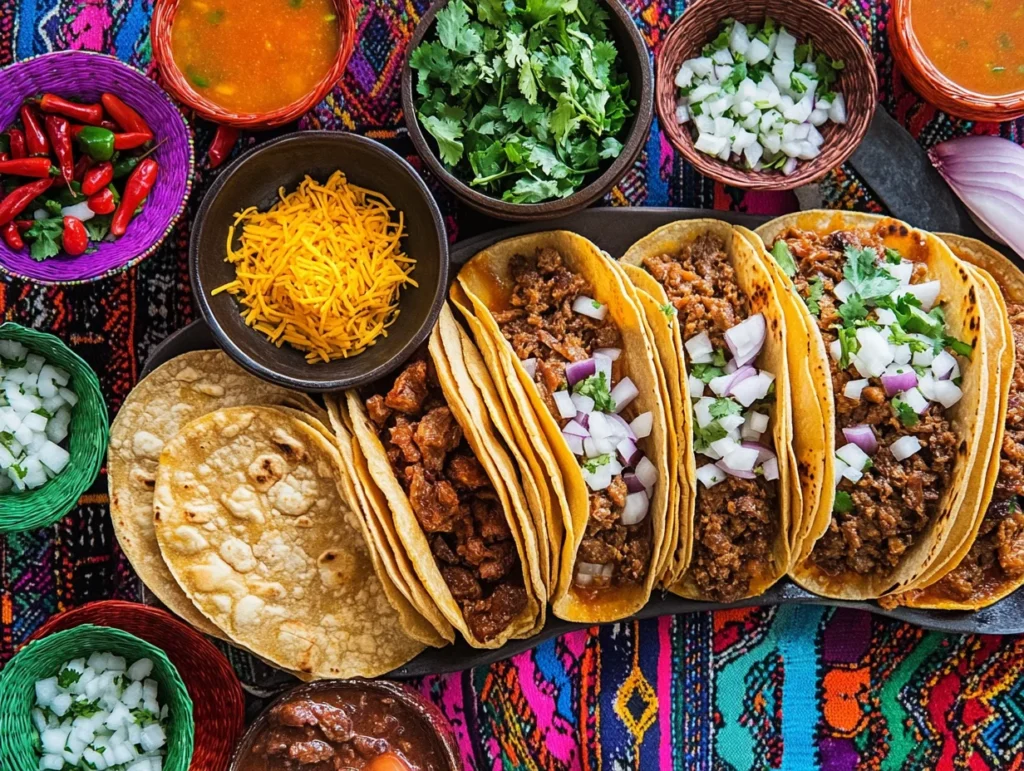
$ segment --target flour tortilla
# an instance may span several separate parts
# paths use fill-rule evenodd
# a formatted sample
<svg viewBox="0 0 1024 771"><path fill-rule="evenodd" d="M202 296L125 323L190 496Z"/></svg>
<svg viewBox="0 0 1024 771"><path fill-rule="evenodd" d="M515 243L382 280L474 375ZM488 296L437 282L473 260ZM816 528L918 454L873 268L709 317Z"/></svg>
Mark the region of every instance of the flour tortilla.
<svg viewBox="0 0 1024 771"><path fill-rule="evenodd" d="M376 577L360 525L346 504L340 480L344 472L339 452L320 431L274 408L245 406L218 410L188 423L167 443L161 455L154 498L154 523L158 542L167 567L196 607L231 639L278 666L320 678L375 677L407 662L421 651L424 645L404 635L401 621Z"/></svg>
<svg viewBox="0 0 1024 771"><path fill-rule="evenodd" d="M225 635L196 610L170 574L160 554L153 527L153 494L159 458L164 446L187 423L219 408L243 405L285 405L316 415L324 423L327 419L322 410L306 395L267 383L244 372L221 351L206 350L186 353L163 364L140 382L128 395L111 427L108 455L108 481L112 523L121 548L144 583L165 606L203 633L223 639Z"/></svg>

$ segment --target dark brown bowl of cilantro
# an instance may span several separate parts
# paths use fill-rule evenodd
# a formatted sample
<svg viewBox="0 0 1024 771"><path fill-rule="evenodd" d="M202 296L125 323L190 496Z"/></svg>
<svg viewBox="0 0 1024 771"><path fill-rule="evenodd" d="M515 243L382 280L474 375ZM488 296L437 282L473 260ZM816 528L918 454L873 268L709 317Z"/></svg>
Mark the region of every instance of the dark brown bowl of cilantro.
<svg viewBox="0 0 1024 771"><path fill-rule="evenodd" d="M433 4L417 26L403 71L402 100L410 135L427 168L468 205L491 216L509 220L550 219L583 209L606 194L632 166L646 142L653 114L653 75L647 48L628 12L618 0L442 0Z"/></svg>

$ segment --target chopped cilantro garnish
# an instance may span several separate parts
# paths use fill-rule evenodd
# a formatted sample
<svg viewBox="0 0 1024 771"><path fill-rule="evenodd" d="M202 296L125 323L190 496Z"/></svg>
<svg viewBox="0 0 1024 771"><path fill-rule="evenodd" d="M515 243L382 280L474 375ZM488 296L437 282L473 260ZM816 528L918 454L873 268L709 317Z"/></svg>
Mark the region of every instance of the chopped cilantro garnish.
<svg viewBox="0 0 1024 771"><path fill-rule="evenodd" d="M776 262L787 276L792 277L796 275L797 271L796 265L792 254L786 242L782 240L778 240L773 246L771 253Z"/></svg>
<svg viewBox="0 0 1024 771"><path fill-rule="evenodd" d="M854 325L858 322L867 318L868 310L863 300L859 294L855 293L848 297L846 301L839 307L837 311L839 315L847 325Z"/></svg>
<svg viewBox="0 0 1024 771"><path fill-rule="evenodd" d="M955 353L968 358L973 354L973 346L952 336L945 335L943 339L944 344L952 349Z"/></svg>
<svg viewBox="0 0 1024 771"><path fill-rule="evenodd" d="M41 407L40 407L32 411L35 414L42 416L48 420L52 418L53 414Z"/></svg>
<svg viewBox="0 0 1024 771"><path fill-rule="evenodd" d="M69 714L73 717L91 717L100 711L99 700L87 701L83 699L72 703L69 710Z"/></svg>
<svg viewBox="0 0 1024 771"><path fill-rule="evenodd" d="M716 421L702 428L695 425L694 432L694 446L697 451L704 451L714 442L726 437L729 432Z"/></svg>
<svg viewBox="0 0 1024 771"><path fill-rule="evenodd" d="M659 309L667 318L671 319L677 315L677 310L671 303L667 303L660 306L659 305Z"/></svg>
<svg viewBox="0 0 1024 771"><path fill-rule="evenodd" d="M710 415L715 418L721 418L733 415L739 415L742 411L742 405L729 398L719 398L712 403L709 408Z"/></svg>
<svg viewBox="0 0 1024 771"><path fill-rule="evenodd" d="M706 384L711 382L715 378L725 375L724 370L711 364L693 364L691 370L691 374L699 379Z"/></svg>
<svg viewBox="0 0 1024 771"><path fill-rule="evenodd" d="M840 513L847 513L853 511L853 503L851 495L845 491L837 491L836 493L833 510Z"/></svg>
<svg viewBox="0 0 1024 771"><path fill-rule="evenodd" d="M159 722L159 715L151 711L141 708L138 708L130 710L130 714L135 718L136 722L144 726L153 723ZM609 456L600 456L603 457L611 457Z"/></svg>
<svg viewBox="0 0 1024 771"><path fill-rule="evenodd" d="M892 264L899 264L902 262L902 258L900 254L896 251L892 249L887 247L885 250L885 262Z"/></svg>
<svg viewBox="0 0 1024 771"><path fill-rule="evenodd" d="M591 302L594 309L599 309L603 306L602 305L599 301L595 300L592 299Z"/></svg>
<svg viewBox="0 0 1024 771"><path fill-rule="evenodd" d="M599 372L577 383L574 388L574 392L587 396L594 400L596 410L604 412L611 412L615 409L610 394L610 390L604 372Z"/></svg>
<svg viewBox="0 0 1024 771"><path fill-rule="evenodd" d="M913 353L923 352L927 350L929 346L918 338L912 336L905 332L898 321L889 326L889 341L895 345L908 345Z"/></svg>
<svg viewBox="0 0 1024 771"><path fill-rule="evenodd" d="M899 287L899 281L877 263L877 253L871 248L859 249L852 247L846 247L845 252L846 261L843 273L845 278L853 287L862 300L867 301L889 295Z"/></svg>
<svg viewBox="0 0 1024 771"><path fill-rule="evenodd" d="M598 468L610 462L613 458L612 454L603 454L587 460L583 463L583 467L590 473L595 473Z"/></svg>
<svg viewBox="0 0 1024 771"><path fill-rule="evenodd" d="M892 401L892 405L897 414L904 426L911 427L915 426L920 420L919 416L911 406L897 396Z"/></svg>
<svg viewBox="0 0 1024 771"><path fill-rule="evenodd" d="M809 283L809 293L805 301L810 313L815 316L820 316L820 306L819 302L824 293L824 285L821 276L815 276Z"/></svg>
<svg viewBox="0 0 1024 771"><path fill-rule="evenodd" d="M726 363L726 357L725 352L721 349L715 349L712 355L712 364L716 367L725 367Z"/></svg>
<svg viewBox="0 0 1024 771"><path fill-rule="evenodd" d="M82 673L72 669L65 667L59 673L57 677L58 686L63 689L67 689L73 684L79 681Z"/></svg>
<svg viewBox="0 0 1024 771"><path fill-rule="evenodd" d="M859 343L856 337L856 329L852 327L846 328L839 328L838 335L841 347L841 355L839 364L842 369L846 368L850 365L851 357L859 351Z"/></svg>
<svg viewBox="0 0 1024 771"><path fill-rule="evenodd" d="M27 470L18 464L14 462L10 467L14 472L16 476L20 479L24 479L27 474Z"/></svg>

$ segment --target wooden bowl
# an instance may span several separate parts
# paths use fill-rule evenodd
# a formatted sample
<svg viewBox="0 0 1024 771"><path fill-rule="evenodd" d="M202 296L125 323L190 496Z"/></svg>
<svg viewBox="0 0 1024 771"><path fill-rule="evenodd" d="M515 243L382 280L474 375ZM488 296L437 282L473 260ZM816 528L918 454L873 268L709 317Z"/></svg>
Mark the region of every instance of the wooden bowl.
<svg viewBox="0 0 1024 771"><path fill-rule="evenodd" d="M197 112L200 116L216 123L252 130L267 129L296 120L322 100L342 76L353 51L355 40L355 10L350 0L333 0L336 8L340 44L332 67L308 94L286 106L272 111L260 113L237 113L223 108L196 91L175 63L171 48L171 30L175 13L182 0L157 0L152 17L150 30L153 53L167 90L180 102Z"/></svg>
<svg viewBox="0 0 1024 771"><path fill-rule="evenodd" d="M435 1L421 19L410 42L403 67L401 91L406 124L417 153L431 172L463 202L481 212L496 218L515 221L530 221L551 219L579 211L603 197L625 174L635 162L646 143L653 118L654 81L647 47L629 13L619 0L599 0L611 12L608 24L617 45L622 64L631 84L630 96L636 100L635 112L626 134L621 154L595 178L569 197L533 204L509 203L476 190L449 172L438 158L436 144L421 128L416 114L415 91L416 74L408 62L412 52L431 33L437 13L447 5L448 0Z"/></svg>
<svg viewBox="0 0 1024 771"><path fill-rule="evenodd" d="M950 115L969 120L1000 122L1009 121L1024 115L1024 90L997 96L981 94L962 87L950 80L938 70L925 53L913 31L911 21L911 0L895 0L892 11L890 42L895 62L913 88L926 100Z"/></svg>
<svg viewBox="0 0 1024 771"><path fill-rule="evenodd" d="M670 29L656 58L656 105L661 127L669 142L699 173L732 186L755 190L788 190L816 181L847 160L865 136L876 106L877 80L871 53L859 35L844 17L818 0L697 0ZM698 55L703 46L714 38L723 19L733 18L745 23L761 23L769 16L781 23L802 42L811 39L816 47L834 59L844 60L845 66L835 88L845 96L848 122L842 125L828 123L820 129L825 141L820 155L809 161L801 161L795 172L788 176L779 171L757 171L743 169L696 150L689 125L678 123L675 116L678 93L674 80L683 62Z"/></svg>

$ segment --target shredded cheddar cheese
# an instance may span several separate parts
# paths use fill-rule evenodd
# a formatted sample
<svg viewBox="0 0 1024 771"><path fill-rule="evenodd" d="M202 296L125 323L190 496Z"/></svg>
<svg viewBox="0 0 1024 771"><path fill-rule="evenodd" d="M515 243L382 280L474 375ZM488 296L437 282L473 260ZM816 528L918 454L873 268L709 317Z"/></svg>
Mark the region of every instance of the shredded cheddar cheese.
<svg viewBox="0 0 1024 771"><path fill-rule="evenodd" d="M405 226L402 211L392 220L393 206L382 194L349 184L344 174L337 170L324 185L307 176L292 194L279 189L279 201L265 213L251 207L237 214L227 236L227 261L235 265L237 279L214 290L214 295L225 291L237 297L245 309L244 323L264 334L279 347L285 342L305 352L308 363L324 362L356 355L375 343L397 319L400 290L406 285L417 286L411 275L416 263L400 249ZM238 247L233 247L238 226L242 226Z"/></svg>

